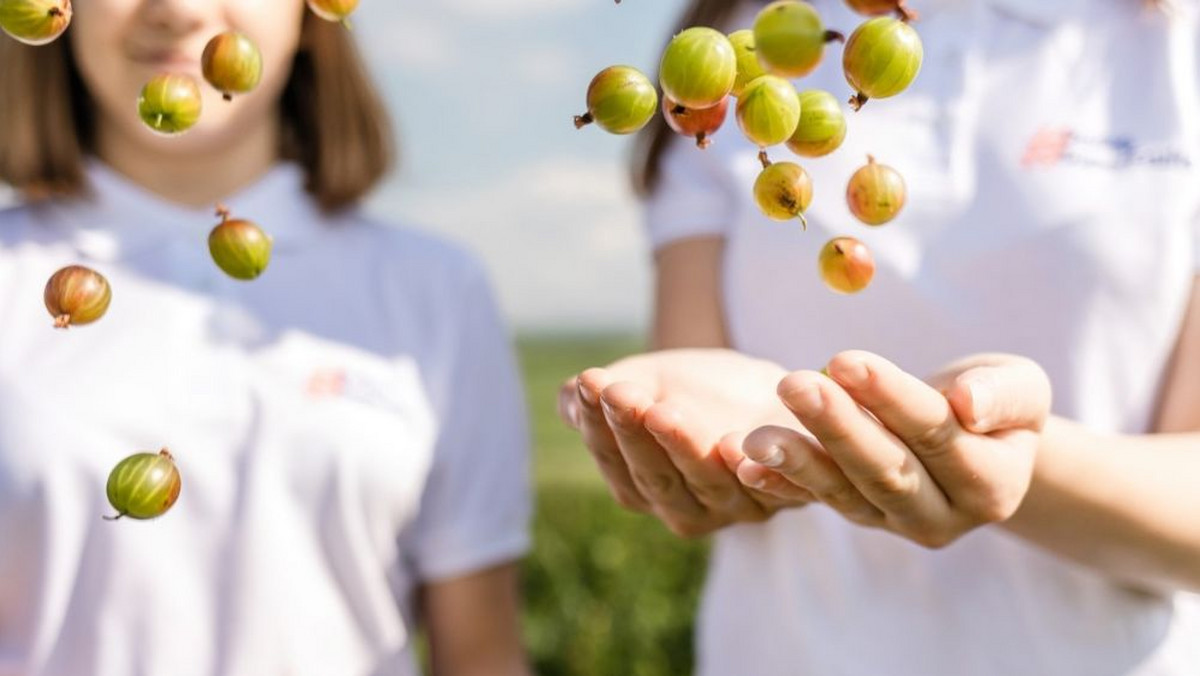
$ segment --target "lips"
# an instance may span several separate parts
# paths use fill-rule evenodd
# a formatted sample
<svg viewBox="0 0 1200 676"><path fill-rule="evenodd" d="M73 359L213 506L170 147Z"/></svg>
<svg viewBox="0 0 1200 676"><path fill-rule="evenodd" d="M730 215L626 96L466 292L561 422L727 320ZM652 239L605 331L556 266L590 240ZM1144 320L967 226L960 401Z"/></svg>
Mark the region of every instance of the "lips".
<svg viewBox="0 0 1200 676"><path fill-rule="evenodd" d="M127 53L130 59L136 63L161 70L184 70L193 71L199 69L199 51L193 54L174 48L155 49L151 48L130 48Z"/></svg>

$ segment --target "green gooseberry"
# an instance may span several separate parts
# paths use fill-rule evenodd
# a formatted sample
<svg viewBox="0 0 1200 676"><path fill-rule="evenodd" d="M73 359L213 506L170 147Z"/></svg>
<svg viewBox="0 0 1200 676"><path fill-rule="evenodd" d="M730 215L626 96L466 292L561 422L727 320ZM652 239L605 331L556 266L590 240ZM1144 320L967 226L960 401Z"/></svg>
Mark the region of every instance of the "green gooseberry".
<svg viewBox="0 0 1200 676"><path fill-rule="evenodd" d="M245 93L251 91L259 84L262 74L262 56L254 42L244 35L231 31L218 34L208 42L202 54L201 64L204 78L215 88L222 93L226 101L232 100L232 93Z"/></svg>
<svg viewBox="0 0 1200 676"><path fill-rule="evenodd" d="M736 51L727 37L715 29L704 27L692 27L682 31L671 40L664 52L660 65L660 83L665 95L685 107L691 109L703 109L717 105L732 91L738 72Z"/></svg>
<svg viewBox="0 0 1200 676"><path fill-rule="evenodd" d="M156 453L146 452L133 454L119 462L110 473L106 487L108 500L118 513L114 517L104 516L108 520L115 520L125 516L137 519L151 519L162 515L175 504L181 489L181 477L171 454L166 447Z"/></svg>
<svg viewBox="0 0 1200 676"><path fill-rule="evenodd" d="M787 141L788 148L798 155L812 158L825 156L837 149L843 142L847 129L847 123L836 98L828 92L821 90L805 90L799 94L801 105L801 116L795 131Z"/></svg>
<svg viewBox="0 0 1200 676"><path fill-rule="evenodd" d="M149 128L158 133L168 135L181 133L192 127L200 117L202 105L200 90L194 78L185 74L175 73L158 75L144 86L138 100L138 112L141 119Z"/></svg>
<svg viewBox="0 0 1200 676"><path fill-rule="evenodd" d="M0 0L0 29L22 43L35 46L44 45L56 39L67 29L72 17L72 8L70 0Z"/></svg>
<svg viewBox="0 0 1200 676"><path fill-rule="evenodd" d="M592 79L586 94L588 112L575 117L575 127L580 128L594 122L603 129L613 134L631 134L643 128L652 118L658 106L658 94L651 81L635 67L617 65L605 68Z"/></svg>
<svg viewBox="0 0 1200 676"><path fill-rule="evenodd" d="M746 84L762 75L767 74L758 57L755 45L753 31L749 29L743 29L730 34L728 37L735 50L737 67L737 74L731 94L736 97L740 96Z"/></svg>
<svg viewBox="0 0 1200 676"><path fill-rule="evenodd" d="M868 19L854 31L845 46L843 54L843 68L847 82L857 91L850 101L853 110L858 110L871 98L886 98L904 91L918 75L923 61L923 47L919 35L910 25L901 20L886 16Z"/></svg>
<svg viewBox="0 0 1200 676"><path fill-rule="evenodd" d="M754 195L756 202L762 213L772 220L783 221L799 218L806 230L807 224L803 214L811 202L813 192L811 179L808 173L798 164L791 162L781 162L771 163L763 159L764 167L756 179L754 186Z"/></svg>
<svg viewBox="0 0 1200 676"><path fill-rule="evenodd" d="M769 73L788 78L802 77L814 70L821 61L825 44L830 41L843 39L839 32L826 30L819 14L809 3L798 0L776 0L760 10L755 19L753 30L758 58Z"/></svg>
<svg viewBox="0 0 1200 676"><path fill-rule="evenodd" d="M794 132L801 116L801 102L794 87L789 81L775 75L763 75L749 83L738 100L736 111L738 122L744 134L750 141L763 148L785 142Z"/></svg>
<svg viewBox="0 0 1200 676"><path fill-rule="evenodd" d="M211 256L218 267L231 277L241 280L251 280L257 278L266 268L269 262L272 246L272 238L257 225L249 221L229 218L230 214L229 209L218 205L217 214L223 220L209 233L208 242Z"/></svg>

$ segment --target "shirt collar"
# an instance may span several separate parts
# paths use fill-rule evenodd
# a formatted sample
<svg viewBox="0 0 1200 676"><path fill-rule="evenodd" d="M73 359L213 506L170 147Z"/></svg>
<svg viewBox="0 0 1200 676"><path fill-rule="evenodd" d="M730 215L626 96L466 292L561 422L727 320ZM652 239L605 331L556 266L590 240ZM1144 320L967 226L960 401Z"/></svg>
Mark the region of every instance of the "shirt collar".
<svg viewBox="0 0 1200 676"><path fill-rule="evenodd" d="M198 246L205 246L208 234L219 221L214 208L196 208L172 202L142 187L97 159L89 159L85 168L89 191L84 197L56 202L51 207L58 221L68 228L72 242L83 255L98 261L115 261L186 239L196 240ZM284 162L276 165L254 183L221 201L235 218L243 218L259 225L272 237L276 249L290 249L315 232L324 219L313 199L304 189L304 171L299 165Z"/></svg>

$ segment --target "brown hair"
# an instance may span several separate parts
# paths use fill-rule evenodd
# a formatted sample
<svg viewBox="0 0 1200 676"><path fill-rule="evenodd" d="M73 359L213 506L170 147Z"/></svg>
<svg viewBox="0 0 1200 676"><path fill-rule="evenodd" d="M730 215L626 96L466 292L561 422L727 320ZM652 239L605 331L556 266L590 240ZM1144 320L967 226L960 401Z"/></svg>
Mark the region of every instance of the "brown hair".
<svg viewBox="0 0 1200 676"><path fill-rule="evenodd" d="M638 194L644 197L653 193L658 184L662 154L676 135L670 129L660 114L638 134L633 152L632 167L633 184ZM741 4L741 0L693 0L684 12L671 35L691 26L708 26L721 30ZM1147 7L1168 11L1171 4L1170 0L1142 0ZM760 0L761 5L767 0Z"/></svg>
<svg viewBox="0 0 1200 676"><path fill-rule="evenodd" d="M349 34L342 25L325 21L306 11L299 48L281 98L283 133L280 157L300 162L307 175L306 189L329 212L353 204L373 188L393 164L393 142L388 116ZM0 107L5 119L0 128L0 178L31 199L79 194L85 189L84 158L94 150L94 122L91 98L80 75L67 39L61 39L42 47L30 47L9 39L0 39Z"/></svg>

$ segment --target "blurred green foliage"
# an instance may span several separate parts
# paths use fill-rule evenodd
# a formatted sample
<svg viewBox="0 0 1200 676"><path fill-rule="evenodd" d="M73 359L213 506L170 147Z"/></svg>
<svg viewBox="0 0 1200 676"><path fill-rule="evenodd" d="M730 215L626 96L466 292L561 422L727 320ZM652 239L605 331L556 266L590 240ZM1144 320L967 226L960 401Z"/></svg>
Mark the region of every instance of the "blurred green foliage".
<svg viewBox="0 0 1200 676"><path fill-rule="evenodd" d="M589 366L599 366L641 349L639 341L626 337L578 336L574 337L531 337L518 340L533 428L538 506L534 526L535 548L524 563L525 638L539 676L686 676L692 669L692 629L707 553L707 542L679 540L651 517L626 512L613 502L592 461L576 434L557 419L556 394L563 379Z"/></svg>

